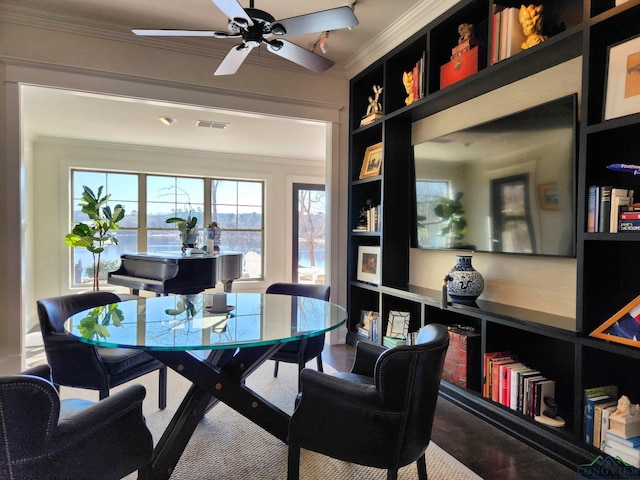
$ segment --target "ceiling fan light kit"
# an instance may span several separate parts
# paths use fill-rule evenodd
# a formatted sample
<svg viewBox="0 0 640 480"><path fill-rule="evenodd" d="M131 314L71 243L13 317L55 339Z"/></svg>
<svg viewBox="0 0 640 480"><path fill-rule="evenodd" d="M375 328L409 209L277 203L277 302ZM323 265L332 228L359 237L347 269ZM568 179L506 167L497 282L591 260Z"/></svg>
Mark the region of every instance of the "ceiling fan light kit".
<svg viewBox="0 0 640 480"><path fill-rule="evenodd" d="M335 8L276 21L269 13L253 8L254 1L250 0L250 7L245 9L235 0L211 0L230 20L228 26L229 32L211 31L183 30L134 29L133 34L141 36L207 36L215 38L240 38L242 43L232 48L222 61L213 75L230 75L235 73L253 48L257 48L264 43L268 51L317 73L323 72L334 65L333 61L286 40L268 38L272 36L282 37L289 35L298 35L317 32L324 32L323 41L319 47L324 54L329 50L326 44L329 31L357 26L358 21L351 7L347 6Z"/></svg>

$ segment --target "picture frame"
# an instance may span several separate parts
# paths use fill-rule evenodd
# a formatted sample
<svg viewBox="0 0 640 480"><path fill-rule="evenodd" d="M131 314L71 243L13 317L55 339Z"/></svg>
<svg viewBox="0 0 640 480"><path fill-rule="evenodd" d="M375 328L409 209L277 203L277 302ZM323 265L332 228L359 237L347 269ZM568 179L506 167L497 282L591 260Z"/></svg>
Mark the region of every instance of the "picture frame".
<svg viewBox="0 0 640 480"><path fill-rule="evenodd" d="M609 47L608 58L604 115L604 119L607 120L640 112L640 35Z"/></svg>
<svg viewBox="0 0 640 480"><path fill-rule="evenodd" d="M558 191L556 183L549 183L547 184L542 184L538 185L538 201L541 209L546 210L559 210Z"/></svg>
<svg viewBox="0 0 640 480"><path fill-rule="evenodd" d="M356 276L358 280L378 285L380 284L381 270L381 264L380 247L366 246L359 246L358 249L357 274Z"/></svg>
<svg viewBox="0 0 640 480"><path fill-rule="evenodd" d="M364 157L359 177L359 179L364 179L380 175L382 170L383 156L383 143L382 142L369 146L365 151Z"/></svg>
<svg viewBox="0 0 640 480"><path fill-rule="evenodd" d="M640 338L640 323L635 319L640 316L640 294L592 332L589 336L634 347L640 348L640 340L634 340L634 338Z"/></svg>
<svg viewBox="0 0 640 480"><path fill-rule="evenodd" d="M389 314L386 332L386 336L392 338L407 339L410 320L410 312L397 311L391 310Z"/></svg>

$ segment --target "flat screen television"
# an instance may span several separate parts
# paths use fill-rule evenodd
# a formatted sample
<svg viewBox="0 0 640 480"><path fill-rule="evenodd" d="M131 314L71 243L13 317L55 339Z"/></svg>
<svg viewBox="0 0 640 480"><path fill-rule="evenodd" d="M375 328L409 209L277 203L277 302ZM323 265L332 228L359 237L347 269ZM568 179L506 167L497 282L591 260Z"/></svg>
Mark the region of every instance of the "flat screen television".
<svg viewBox="0 0 640 480"><path fill-rule="evenodd" d="M467 249L473 251L568 257L575 257L576 212L575 208L578 111L576 93L516 113L414 145L414 223L412 247L427 249Z"/></svg>

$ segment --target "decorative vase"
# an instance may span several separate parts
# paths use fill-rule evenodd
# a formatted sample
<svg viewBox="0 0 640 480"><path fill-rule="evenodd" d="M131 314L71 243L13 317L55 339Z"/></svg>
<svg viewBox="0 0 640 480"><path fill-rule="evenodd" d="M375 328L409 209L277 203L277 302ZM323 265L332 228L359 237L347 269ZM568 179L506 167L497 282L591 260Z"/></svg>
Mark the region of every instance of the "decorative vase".
<svg viewBox="0 0 640 480"><path fill-rule="evenodd" d="M221 236L222 229L219 227L208 227L204 229L207 240L212 240L213 245L213 252L220 252Z"/></svg>
<svg viewBox="0 0 640 480"><path fill-rule="evenodd" d="M198 230L194 228L190 230L185 232L180 232L180 238L182 246L182 251L184 252L188 249L193 249L197 247L198 237Z"/></svg>
<svg viewBox="0 0 640 480"><path fill-rule="evenodd" d="M483 291L484 287L484 281L483 277L472 265L472 255L456 255L456 264L447 276L447 292L454 303L473 304Z"/></svg>

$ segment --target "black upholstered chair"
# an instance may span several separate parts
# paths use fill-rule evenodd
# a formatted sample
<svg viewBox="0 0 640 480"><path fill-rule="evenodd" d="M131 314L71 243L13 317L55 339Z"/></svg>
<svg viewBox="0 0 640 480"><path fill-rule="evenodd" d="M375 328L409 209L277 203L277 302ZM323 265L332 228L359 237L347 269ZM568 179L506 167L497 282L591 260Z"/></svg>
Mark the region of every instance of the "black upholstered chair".
<svg viewBox="0 0 640 480"><path fill-rule="evenodd" d="M387 470L387 480L396 480L399 468L416 461L420 480L427 480L425 452L429 444L444 360L449 340L447 328L437 323L423 327L419 332L416 346L401 346L386 350L379 346L362 342L358 343L354 365L350 373L329 375L305 368L301 376L302 390L290 422L288 435L289 451L288 480L297 480L299 476L299 457L301 447L340 460Z"/></svg>
<svg viewBox="0 0 640 480"><path fill-rule="evenodd" d="M98 291L47 298L37 301L38 313L47 361L51 368L53 381L57 385L98 390L100 399L108 398L110 389L155 370L159 370L159 409L166 408L167 370L165 365L141 350L133 349L98 347L78 341L64 331L64 323L68 317L83 310L121 301L116 294Z"/></svg>
<svg viewBox="0 0 640 480"><path fill-rule="evenodd" d="M137 470L150 462L153 450L152 435L146 426L142 412L142 403L146 393L144 387L138 384L132 385L97 403L78 399L60 400L58 393L48 377L50 368L44 365L16 375L0 377L0 478L14 480L85 480L117 480Z"/></svg>
<svg viewBox="0 0 640 480"><path fill-rule="evenodd" d="M270 359L275 360L274 373L274 377L277 377L278 372L279 362L296 363L300 373L308 361L317 358L317 370L323 372L322 356L325 340L324 335L287 343L282 346ZM267 288L266 293L271 294L282 294L294 296L303 296L328 301L330 297L330 287L326 285L314 284L274 283Z"/></svg>

